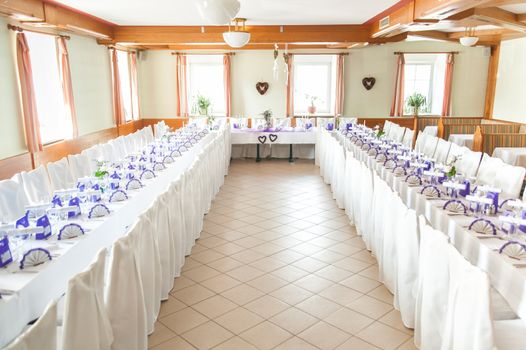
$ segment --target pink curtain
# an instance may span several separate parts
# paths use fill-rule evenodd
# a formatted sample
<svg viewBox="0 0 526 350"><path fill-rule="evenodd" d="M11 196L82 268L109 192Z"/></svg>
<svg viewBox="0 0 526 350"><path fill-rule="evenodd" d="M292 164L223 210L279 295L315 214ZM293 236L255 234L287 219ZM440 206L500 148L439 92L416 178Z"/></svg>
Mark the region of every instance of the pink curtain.
<svg viewBox="0 0 526 350"><path fill-rule="evenodd" d="M286 113L287 117L293 118L294 116L294 65L293 63L294 59L292 54L288 54L287 67L288 65L287 84L287 98L286 102L287 104L286 109Z"/></svg>
<svg viewBox="0 0 526 350"><path fill-rule="evenodd" d="M26 141L29 153L34 153L43 150L40 133L40 128L37 111L32 69L28 44L24 33L19 32L16 37L17 59L20 87L22 99L22 108Z"/></svg>
<svg viewBox="0 0 526 350"><path fill-rule="evenodd" d="M110 51L111 60L112 80L112 93L113 103L114 117L114 121L117 126L122 125L126 123L125 116L123 110L123 106L122 97L120 89L120 79L119 74L118 63L117 50L113 47Z"/></svg>
<svg viewBox="0 0 526 350"><path fill-rule="evenodd" d="M227 54L226 53L223 57L224 73L224 82L226 106L226 117L230 117L231 115L231 55Z"/></svg>
<svg viewBox="0 0 526 350"><path fill-rule="evenodd" d="M137 61L136 52L128 52L129 58L130 80L131 88L132 110L132 115L134 120L139 119L140 110L139 109L139 103L138 82Z"/></svg>
<svg viewBox="0 0 526 350"><path fill-rule="evenodd" d="M57 39L57 52L59 64L59 70L63 91L64 100L66 107L66 111L68 119L70 120L72 133L70 137L74 138L78 137L78 129L72 84L72 83L68 52L66 41L66 37L59 36Z"/></svg>
<svg viewBox="0 0 526 350"><path fill-rule="evenodd" d="M188 115L188 110L187 87L187 59L186 55L177 53L177 57L176 78L177 102L177 107L176 111L178 116L187 117Z"/></svg>
<svg viewBox="0 0 526 350"><path fill-rule="evenodd" d="M335 116L343 115L344 97L344 72L345 56L341 54L337 56L336 69L336 85L335 108Z"/></svg>
<svg viewBox="0 0 526 350"><path fill-rule="evenodd" d="M398 57L397 70L395 90L392 104L390 112L390 116L403 116L404 104L404 86L405 58L403 54L399 54Z"/></svg>
<svg viewBox="0 0 526 350"><path fill-rule="evenodd" d="M454 54L450 53L447 55L446 62L445 85L444 90L444 94L442 110L442 116L446 116L451 115L451 101L452 83L454 63Z"/></svg>

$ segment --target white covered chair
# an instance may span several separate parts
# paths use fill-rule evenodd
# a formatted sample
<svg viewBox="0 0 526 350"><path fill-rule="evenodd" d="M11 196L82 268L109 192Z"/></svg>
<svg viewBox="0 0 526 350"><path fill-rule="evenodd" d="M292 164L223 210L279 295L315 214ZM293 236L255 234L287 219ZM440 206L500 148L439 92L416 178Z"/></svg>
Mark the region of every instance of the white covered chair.
<svg viewBox="0 0 526 350"><path fill-rule="evenodd" d="M434 157L437 162L443 164L447 162L449 152L451 147L451 143L441 138L437 140L439 141L438 142Z"/></svg>
<svg viewBox="0 0 526 350"><path fill-rule="evenodd" d="M104 159L103 158L102 150L100 146L101 145L95 145L91 147L82 151L81 154L85 156L87 158L89 166L90 172L90 173L94 173L97 169L97 162Z"/></svg>
<svg viewBox="0 0 526 350"><path fill-rule="evenodd" d="M415 151L422 153L423 153L424 149L424 146L426 142L427 137L429 136L424 133L420 132L418 132L418 133L415 145Z"/></svg>
<svg viewBox="0 0 526 350"><path fill-rule="evenodd" d="M69 280L65 300L62 334L62 349L66 350L81 349L111 349L111 345L113 341L113 333L105 303L104 302L105 271L107 250L103 248L97 255L95 259L86 270L78 274Z"/></svg>
<svg viewBox="0 0 526 350"><path fill-rule="evenodd" d="M272 118L272 123L273 127L277 128L281 128L290 127L291 125L291 118Z"/></svg>
<svg viewBox="0 0 526 350"><path fill-rule="evenodd" d="M523 182L526 175L526 168L517 166L513 166L508 164L504 164L497 169L493 183L492 182L493 186L502 190L501 195L502 199L513 198L519 198Z"/></svg>
<svg viewBox="0 0 526 350"><path fill-rule="evenodd" d="M88 157L84 154L77 154L75 155L68 155L68 159L70 170L74 179L78 179L84 177L92 175L91 169L91 165Z"/></svg>
<svg viewBox="0 0 526 350"><path fill-rule="evenodd" d="M474 152L470 150L466 150L468 151L464 152L458 161L456 167L459 172L463 175L467 177L476 177L479 166L481 160L482 154L481 152Z"/></svg>
<svg viewBox="0 0 526 350"><path fill-rule="evenodd" d="M69 164L67 158L62 158L61 160L51 163L47 163L47 169L53 191L74 188L76 185L76 180L71 173Z"/></svg>
<svg viewBox="0 0 526 350"><path fill-rule="evenodd" d="M309 124L310 122L311 126L315 126L315 123L312 118L296 118L296 127L299 127L304 128L308 122Z"/></svg>
<svg viewBox="0 0 526 350"><path fill-rule="evenodd" d="M134 250L136 246L133 236L126 235L115 242L112 248L112 259L110 268L109 281L107 295L107 308L113 333L114 340L111 349L114 350L142 350L147 349L148 345L147 336L147 330L146 311L144 303L144 298L136 255Z"/></svg>
<svg viewBox="0 0 526 350"><path fill-rule="evenodd" d="M199 128L203 128L206 127L207 123L207 118L205 117L190 117L189 120L188 124L190 125L194 125Z"/></svg>
<svg viewBox="0 0 526 350"><path fill-rule="evenodd" d="M483 185L488 185L492 186L494 182L498 169L504 165L504 162L499 158L494 158L484 153L477 173L476 179L476 183Z"/></svg>
<svg viewBox="0 0 526 350"><path fill-rule="evenodd" d="M405 127L405 132L402 141L403 146L411 148L412 146L413 138L414 134L414 130L413 130L406 128Z"/></svg>
<svg viewBox="0 0 526 350"><path fill-rule="evenodd" d="M329 118L321 117L317 117L316 120L316 126L319 128L326 128L328 123L333 123L333 126L335 122L335 118Z"/></svg>
<svg viewBox="0 0 526 350"><path fill-rule="evenodd" d="M422 153L424 153L427 157L434 158L438 143L438 137L430 136L428 135L425 142Z"/></svg>
<svg viewBox="0 0 526 350"><path fill-rule="evenodd" d="M57 306L56 301L52 300L49 304L41 317L31 326L27 329L16 339L3 350L30 350L34 349L43 350L57 350Z"/></svg>
<svg viewBox="0 0 526 350"><path fill-rule="evenodd" d="M450 147L447 158L446 164L450 164L455 159L461 158L466 152L470 151L467 147L463 147L453 143L450 143Z"/></svg>
<svg viewBox="0 0 526 350"><path fill-rule="evenodd" d="M33 204L45 202L49 202L52 198L51 186L48 174L44 166L40 166L32 171L26 172L22 172L21 174L23 186L27 197L30 203Z"/></svg>
<svg viewBox="0 0 526 350"><path fill-rule="evenodd" d="M391 129L395 124L391 122L388 120L387 119L384 123L382 130L383 130L386 135L388 135L390 133Z"/></svg>
<svg viewBox="0 0 526 350"><path fill-rule="evenodd" d="M25 212L25 206L29 204L29 203L22 185L12 180L2 180L0 183L0 222L7 223L11 222L23 216Z"/></svg>
<svg viewBox="0 0 526 350"><path fill-rule="evenodd" d="M265 127L266 126L266 122L264 118L260 117L252 117L251 119L250 117L251 123L251 128L254 129L261 129Z"/></svg>

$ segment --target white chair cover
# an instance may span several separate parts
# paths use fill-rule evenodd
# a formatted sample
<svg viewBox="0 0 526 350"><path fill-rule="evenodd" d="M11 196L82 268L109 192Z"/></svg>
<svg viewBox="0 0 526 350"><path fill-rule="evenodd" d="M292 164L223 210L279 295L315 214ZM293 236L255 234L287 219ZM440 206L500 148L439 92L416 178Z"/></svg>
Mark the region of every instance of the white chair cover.
<svg viewBox="0 0 526 350"><path fill-rule="evenodd" d="M499 158L494 158L484 153L477 173L476 184L493 185L496 175L498 169L504 165L504 162Z"/></svg>
<svg viewBox="0 0 526 350"><path fill-rule="evenodd" d="M251 120L251 128L256 129L265 127L266 123L265 119L261 117L252 117Z"/></svg>
<svg viewBox="0 0 526 350"><path fill-rule="evenodd" d="M461 157L467 152L470 151L467 147L462 147L454 143L450 143L450 149L448 154L446 163L449 164L456 158Z"/></svg>
<svg viewBox="0 0 526 350"><path fill-rule="evenodd" d="M91 165L88 157L84 154L77 154L75 155L68 155L68 160L71 172L74 179L78 179L84 177L92 175L91 169Z"/></svg>
<svg viewBox="0 0 526 350"><path fill-rule="evenodd" d="M319 128L325 128L329 122L334 124L335 120L335 118L329 118L317 117L316 120L316 126Z"/></svg>
<svg viewBox="0 0 526 350"><path fill-rule="evenodd" d="M422 153L423 152L426 156L433 158L438 144L438 138L433 136L428 135L425 142Z"/></svg>
<svg viewBox="0 0 526 350"><path fill-rule="evenodd" d="M402 144L407 147L412 147L413 138L414 134L414 131L406 128L405 131L402 141Z"/></svg>
<svg viewBox="0 0 526 350"><path fill-rule="evenodd" d="M272 122L273 127L281 128L290 127L291 125L291 118L274 118L273 117Z"/></svg>
<svg viewBox="0 0 526 350"><path fill-rule="evenodd" d="M16 220L24 215L25 211L25 206L29 204L22 185L12 180L2 180L0 183L0 222L7 223Z"/></svg>
<svg viewBox="0 0 526 350"><path fill-rule="evenodd" d="M443 332L446 317L449 285L449 246L447 236L427 225L423 225L420 237L419 272L416 297L414 341L417 346L422 349L440 349L442 344Z"/></svg>
<svg viewBox="0 0 526 350"><path fill-rule="evenodd" d="M393 123L388 120L387 119L384 123L383 129L382 129L386 135L389 134L391 129L394 124L395 123Z"/></svg>
<svg viewBox="0 0 526 350"><path fill-rule="evenodd" d="M198 127L205 127L207 124L207 118L205 117L192 117L190 118L189 119L189 125L195 125Z"/></svg>
<svg viewBox="0 0 526 350"><path fill-rule="evenodd" d="M451 143L445 140L440 138L439 140L438 138L438 142L434 157L438 163L440 163L444 164L447 162L449 151L451 147Z"/></svg>
<svg viewBox="0 0 526 350"><path fill-rule="evenodd" d="M407 328L414 328L416 297L414 292L418 277L419 245L419 236L416 212L410 208L406 212L400 223L399 229L396 236L396 256L397 260L396 265L397 272L396 274L397 278L394 302L395 306L401 313L402 321Z"/></svg>
<svg viewBox="0 0 526 350"><path fill-rule="evenodd" d="M487 274L469 263L454 247L449 245L449 288L447 308L442 345L442 350L492 350L494 346L492 323L490 309L490 286Z"/></svg>
<svg viewBox="0 0 526 350"><path fill-rule="evenodd" d="M423 153L425 144L427 139L428 135L419 131L417 137L415 145L415 149L418 153L419 152Z"/></svg>
<svg viewBox="0 0 526 350"><path fill-rule="evenodd" d="M112 350L142 350L147 349L147 330L146 313L144 299L136 256L134 250L136 245L133 241L133 236L126 235L115 242L112 248L112 258L107 296L107 307L114 338L112 345Z"/></svg>
<svg viewBox="0 0 526 350"><path fill-rule="evenodd" d="M479 166L481 160L482 154L481 152L475 152L468 150L463 153L461 157L457 162L457 170L462 174L467 177L476 177Z"/></svg>
<svg viewBox="0 0 526 350"><path fill-rule="evenodd" d="M65 189L75 188L76 182L70 170L69 164L67 158L62 158L61 160L51 163L47 163L47 169L51 183L52 189L54 191L58 190Z"/></svg>
<svg viewBox="0 0 526 350"><path fill-rule="evenodd" d="M502 350L520 350L524 349L526 342L526 323L521 319L512 320L498 321L493 323L495 344L497 349Z"/></svg>
<svg viewBox="0 0 526 350"><path fill-rule="evenodd" d="M103 156L102 149L100 145L96 145L82 151L81 154L87 157L87 158L89 165L89 169L90 169L89 173L92 174L97 170L97 162L101 160L103 160Z"/></svg>
<svg viewBox="0 0 526 350"><path fill-rule="evenodd" d="M104 301L104 291L105 265L107 253L107 249L102 249L97 255L93 263L88 267L86 271L80 273L69 280L65 300L65 309L62 334L62 350L89 349L111 349L111 345L113 341L113 334L107 310Z"/></svg>
<svg viewBox="0 0 526 350"><path fill-rule="evenodd" d="M315 125L315 123L312 118L296 118L296 126L299 127L305 127L306 124L309 123L313 126Z"/></svg>
<svg viewBox="0 0 526 350"><path fill-rule="evenodd" d="M497 169L493 183L492 182L493 186L502 190L501 195L502 198L519 198L523 182L526 175L526 168L522 167L504 164Z"/></svg>
<svg viewBox="0 0 526 350"><path fill-rule="evenodd" d="M22 172L21 175L24 189L29 202L33 204L37 203L48 202L51 200L52 196L51 186L48 174L44 166L39 166L39 167L29 172Z"/></svg>
<svg viewBox="0 0 526 350"><path fill-rule="evenodd" d="M155 231L156 227L151 222L146 213L141 215L128 234L133 238L135 245L134 249L136 256L143 293L146 313L148 335L154 332L154 325L159 313L161 300L162 275L161 262L159 254L159 248L158 237Z"/></svg>
<svg viewBox="0 0 526 350"><path fill-rule="evenodd" d="M47 307L42 316L31 326L18 337L14 342L7 346L4 350L31 350L35 349L42 350L57 350L57 333L56 329L57 321L57 305L55 301L52 301Z"/></svg>

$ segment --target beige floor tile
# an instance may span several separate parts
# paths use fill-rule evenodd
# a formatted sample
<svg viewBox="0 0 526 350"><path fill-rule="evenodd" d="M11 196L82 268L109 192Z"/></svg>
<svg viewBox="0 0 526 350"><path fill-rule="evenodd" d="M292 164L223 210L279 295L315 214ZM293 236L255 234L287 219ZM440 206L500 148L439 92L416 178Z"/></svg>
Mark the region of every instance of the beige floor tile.
<svg viewBox="0 0 526 350"><path fill-rule="evenodd" d="M295 305L314 295L313 293L308 291L293 284L289 284L270 293L270 295L290 305Z"/></svg>
<svg viewBox="0 0 526 350"><path fill-rule="evenodd" d="M210 349L215 346L220 344L227 340L233 336L233 334L216 323L211 321L209 321L181 335L182 337L197 348L200 349Z"/></svg>
<svg viewBox="0 0 526 350"><path fill-rule="evenodd" d="M318 322L318 323L309 328L298 335L299 337L303 339L309 343L314 345L322 349L330 350L335 348L347 340L351 336L346 333L333 326L330 325L324 322Z"/></svg>
<svg viewBox="0 0 526 350"><path fill-rule="evenodd" d="M202 265L202 264L194 260L190 257L187 257L185 261L185 263L182 269L183 272L190 270L194 268Z"/></svg>
<svg viewBox="0 0 526 350"><path fill-rule="evenodd" d="M345 269L354 273L357 273L369 267L371 265L369 264L353 258L351 257L347 257L334 263L335 266L338 267Z"/></svg>
<svg viewBox="0 0 526 350"><path fill-rule="evenodd" d="M379 348L360 339L356 337L352 337L344 343L335 349L338 350L379 350Z"/></svg>
<svg viewBox="0 0 526 350"><path fill-rule="evenodd" d="M216 237L229 241L235 241L245 237L247 237L247 235L243 233L235 231L228 231L226 232L220 233L216 235Z"/></svg>
<svg viewBox="0 0 526 350"><path fill-rule="evenodd" d="M334 282L325 279L312 274L310 274L300 279L295 281L294 284L302 288L314 293L318 293L325 289L334 284Z"/></svg>
<svg viewBox="0 0 526 350"><path fill-rule="evenodd" d="M362 293L368 293L380 286L379 282L357 274L356 274L340 282L342 284L348 287L358 291Z"/></svg>
<svg viewBox="0 0 526 350"><path fill-rule="evenodd" d="M232 242L228 242L228 243L218 246L212 249L215 251L225 255L229 255L237 253L242 251L246 249Z"/></svg>
<svg viewBox="0 0 526 350"><path fill-rule="evenodd" d="M374 264L376 263L376 259L371 255L369 251L365 250L362 250L352 255L353 258L363 261L367 263Z"/></svg>
<svg viewBox="0 0 526 350"><path fill-rule="evenodd" d="M263 296L264 293L255 288L245 284L243 284L222 293L221 295L232 301L238 305L244 305L250 302Z"/></svg>
<svg viewBox="0 0 526 350"><path fill-rule="evenodd" d="M173 349L182 350L195 350L196 348L187 342L182 338L178 336L177 336L173 338L156 346L151 348L153 350L175 350Z"/></svg>
<svg viewBox="0 0 526 350"><path fill-rule="evenodd" d="M310 257L306 257L304 258L299 260L291 264L294 266L304 270L308 272L313 273L327 266L327 264L320 261L321 260L314 259Z"/></svg>
<svg viewBox="0 0 526 350"><path fill-rule="evenodd" d="M402 345L396 349L399 350L416 350L419 349L415 346L414 342L415 341L411 338Z"/></svg>
<svg viewBox="0 0 526 350"><path fill-rule="evenodd" d="M174 285L171 291L171 293L188 287L196 284L197 283L190 279L189 279L184 276L180 276L180 277L174 279Z"/></svg>
<svg viewBox="0 0 526 350"><path fill-rule="evenodd" d="M220 295L216 295L192 306L196 310L207 317L213 319L234 309L238 306L237 305Z"/></svg>
<svg viewBox="0 0 526 350"><path fill-rule="evenodd" d="M366 294L368 295L389 304L393 304L394 300L394 297L384 285L379 286Z"/></svg>
<svg viewBox="0 0 526 350"><path fill-rule="evenodd" d="M205 281L201 282L201 285L212 291L216 293L220 293L241 284L239 281L229 276L224 274L220 274Z"/></svg>
<svg viewBox="0 0 526 350"><path fill-rule="evenodd" d="M374 320L359 313L354 311L347 308L342 308L325 318L324 321L350 334L356 334L374 322Z"/></svg>
<svg viewBox="0 0 526 350"><path fill-rule="evenodd" d="M207 266L200 266L198 267L193 269L185 272L183 276L187 277L196 282L200 282L208 279L218 275L220 272Z"/></svg>
<svg viewBox="0 0 526 350"><path fill-rule="evenodd" d="M254 345L259 349L264 350L271 349L282 343L292 336L292 335L281 328L267 321L260 324L246 331L240 335L245 340Z"/></svg>
<svg viewBox="0 0 526 350"><path fill-rule="evenodd" d="M354 290L338 284L334 284L325 289L318 294L327 299L337 303L343 306L347 305L357 299L361 297L363 294Z"/></svg>
<svg viewBox="0 0 526 350"><path fill-rule="evenodd" d="M281 268L272 272L272 274L280 278L289 282L293 282L310 274L308 272L293 266L289 265Z"/></svg>
<svg viewBox="0 0 526 350"><path fill-rule="evenodd" d="M193 259L204 264L206 264L215 260L217 260L224 257L225 255L214 250L210 249L207 250L196 254L192 255Z"/></svg>
<svg viewBox="0 0 526 350"><path fill-rule="evenodd" d="M242 307L237 307L236 309L232 310L225 314L215 319L215 323L216 322L233 333L235 334L239 334L248 329L264 321L264 318Z"/></svg>
<svg viewBox="0 0 526 350"><path fill-rule="evenodd" d="M161 306L159 316L159 318L161 318L168 315L183 309L187 307L187 305L186 305L177 299L170 295L169 295L167 300L161 302Z"/></svg>
<svg viewBox="0 0 526 350"><path fill-rule="evenodd" d="M378 265L375 264L366 269L359 272L359 274L365 277L378 281L379 279L379 274Z"/></svg>
<svg viewBox="0 0 526 350"><path fill-rule="evenodd" d="M265 241L249 236L242 238L235 241L233 242L236 244L242 246L246 248L251 248L258 245L265 243Z"/></svg>
<svg viewBox="0 0 526 350"><path fill-rule="evenodd" d="M326 263L329 264L333 264L345 258L346 256L326 249L318 252L312 255L311 256L311 257Z"/></svg>
<svg viewBox="0 0 526 350"><path fill-rule="evenodd" d="M191 286L184 289L173 292L172 295L173 296L187 305L192 305L208 298L214 295L214 293L206 288L200 285L195 285Z"/></svg>
<svg viewBox="0 0 526 350"><path fill-rule="evenodd" d="M413 330L405 327L402 321L400 312L394 309L379 319L377 320L387 325L403 332L412 336L413 334Z"/></svg>
<svg viewBox="0 0 526 350"><path fill-rule="evenodd" d="M294 337L289 339L275 348L273 349L278 350L316 350L319 348L312 346L314 345L309 344L302 339L297 337Z"/></svg>
<svg viewBox="0 0 526 350"><path fill-rule="evenodd" d="M257 252L257 251L250 249L248 249L235 254L232 254L230 257L234 259L242 262L246 264L249 264L265 257L265 255Z"/></svg>
<svg viewBox="0 0 526 350"><path fill-rule="evenodd" d="M230 276L240 281L245 282L249 281L258 277L266 273L263 272L263 271L247 265L242 266L227 272Z"/></svg>
<svg viewBox="0 0 526 350"><path fill-rule="evenodd" d="M267 319L283 311L289 307L289 305L275 298L268 295L265 295L245 305L244 307L253 312L266 319Z"/></svg>
<svg viewBox="0 0 526 350"><path fill-rule="evenodd" d="M213 350L259 350L251 344L239 337L234 337L232 338L231 338L225 342L213 348Z"/></svg>
<svg viewBox="0 0 526 350"><path fill-rule="evenodd" d="M286 330L292 334L296 335L314 324L318 322L318 319L304 312L299 309L293 307L286 310L276 315L268 320L273 323Z"/></svg>
<svg viewBox="0 0 526 350"><path fill-rule="evenodd" d="M235 269L244 265L243 263L237 260L233 259L229 257L226 257L212 262L207 265L220 272L225 273L231 270Z"/></svg>
<svg viewBox="0 0 526 350"><path fill-rule="evenodd" d="M356 336L382 349L390 350L391 349L395 349L407 341L411 336L399 331L394 329L379 322L375 322L357 334Z"/></svg>
<svg viewBox="0 0 526 350"><path fill-rule="evenodd" d="M174 332L179 335L208 321L208 318L201 314L191 308L187 308L160 319L160 322Z"/></svg>
<svg viewBox="0 0 526 350"><path fill-rule="evenodd" d="M311 315L321 319L326 317L341 308L341 305L333 302L318 295L315 295L297 304L296 307L310 314Z"/></svg>
<svg viewBox="0 0 526 350"><path fill-rule="evenodd" d="M199 240L199 244L208 248L213 248L217 246L227 243L227 241L220 238L215 237L211 237L209 238L201 239Z"/></svg>
<svg viewBox="0 0 526 350"><path fill-rule="evenodd" d="M155 325L154 329L154 333L148 337L148 347L151 348L177 336L174 332L160 322L156 322Z"/></svg>
<svg viewBox="0 0 526 350"><path fill-rule="evenodd" d="M332 265L329 265L315 272L315 275L324 278L333 282L339 282L353 275L353 273L349 271L342 269Z"/></svg>
<svg viewBox="0 0 526 350"><path fill-rule="evenodd" d="M375 319L377 319L381 317L393 309L392 305L380 301L371 297L364 295L347 305L347 307Z"/></svg>
<svg viewBox="0 0 526 350"><path fill-rule="evenodd" d="M271 274L267 274L247 282L247 284L267 294L288 284L289 282L286 281Z"/></svg>
<svg viewBox="0 0 526 350"><path fill-rule="evenodd" d="M285 249L281 246L271 243L265 243L260 245L253 248L252 249L252 250L257 252L266 256L275 254L276 253Z"/></svg>
<svg viewBox="0 0 526 350"><path fill-rule="evenodd" d="M275 258L271 257L267 257L262 259L261 259L250 264L250 266L254 267L260 270L265 272L269 272L274 271L286 265L285 263Z"/></svg>

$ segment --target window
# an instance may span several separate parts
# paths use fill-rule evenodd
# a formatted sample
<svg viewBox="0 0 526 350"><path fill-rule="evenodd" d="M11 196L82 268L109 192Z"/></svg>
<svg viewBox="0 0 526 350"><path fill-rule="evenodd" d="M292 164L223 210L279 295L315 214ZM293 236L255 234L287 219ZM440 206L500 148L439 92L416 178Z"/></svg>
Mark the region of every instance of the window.
<svg viewBox="0 0 526 350"><path fill-rule="evenodd" d="M56 38L51 35L41 34L30 32L25 32L26 38L29 47L31 64L32 68L37 113L40 126L40 134L43 145L44 144L72 137L73 131L71 120L67 118L66 109L59 70L59 65L57 57Z"/></svg>
<svg viewBox="0 0 526 350"><path fill-rule="evenodd" d="M130 76L129 61L129 57L128 52L119 50L117 50L117 64L118 68L120 89L122 101L122 107L126 122L136 119L137 116L134 116L134 110L132 104L132 93Z"/></svg>
<svg viewBox="0 0 526 350"><path fill-rule="evenodd" d="M330 115L334 114L336 82L336 55L296 55L294 58L294 115L300 115L307 114L312 102L316 107L316 114L325 114Z"/></svg>
<svg viewBox="0 0 526 350"><path fill-rule="evenodd" d="M426 105L421 112L425 114L440 115L441 113L445 86L446 54L406 54L405 57L406 62L404 76L404 102L410 96L415 93L419 93L426 97ZM411 114L412 112L406 105L403 113Z"/></svg>
<svg viewBox="0 0 526 350"><path fill-rule="evenodd" d="M191 115L200 115L197 103L198 95L210 99L211 105L208 112L215 116L226 116L226 104L225 91L224 76L223 55L187 55L188 103Z"/></svg>

